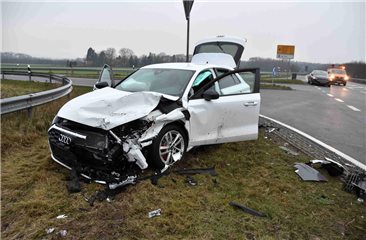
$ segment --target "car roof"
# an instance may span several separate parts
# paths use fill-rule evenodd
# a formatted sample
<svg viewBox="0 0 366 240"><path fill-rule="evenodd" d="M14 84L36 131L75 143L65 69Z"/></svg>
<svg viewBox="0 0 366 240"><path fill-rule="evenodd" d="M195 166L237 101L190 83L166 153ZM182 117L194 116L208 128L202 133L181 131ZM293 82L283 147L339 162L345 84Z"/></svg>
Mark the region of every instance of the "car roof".
<svg viewBox="0 0 366 240"><path fill-rule="evenodd" d="M209 64L200 64L188 63L184 62L182 63L165 63L148 65L141 68L144 69L150 69L154 68L171 69L189 70L196 71L200 71L209 68L221 68L230 70L234 70L230 68L225 66L221 66Z"/></svg>

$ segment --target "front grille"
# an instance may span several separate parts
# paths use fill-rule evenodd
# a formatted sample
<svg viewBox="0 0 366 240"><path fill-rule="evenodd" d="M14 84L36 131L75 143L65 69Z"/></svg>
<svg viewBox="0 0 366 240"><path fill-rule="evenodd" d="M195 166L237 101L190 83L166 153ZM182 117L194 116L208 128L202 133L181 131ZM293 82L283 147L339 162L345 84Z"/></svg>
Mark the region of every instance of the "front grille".
<svg viewBox="0 0 366 240"><path fill-rule="evenodd" d="M52 152L53 156L59 161L71 167L76 164L79 166L89 166L101 168L105 168L106 157L107 137L108 136L97 133L88 132L88 136L84 132L78 134L85 134L86 138L87 139L83 139L70 134L59 131L58 129L53 128L48 132L49 136L49 142ZM61 141L60 142L60 138L61 134L66 136L70 138L71 142L67 144Z"/></svg>

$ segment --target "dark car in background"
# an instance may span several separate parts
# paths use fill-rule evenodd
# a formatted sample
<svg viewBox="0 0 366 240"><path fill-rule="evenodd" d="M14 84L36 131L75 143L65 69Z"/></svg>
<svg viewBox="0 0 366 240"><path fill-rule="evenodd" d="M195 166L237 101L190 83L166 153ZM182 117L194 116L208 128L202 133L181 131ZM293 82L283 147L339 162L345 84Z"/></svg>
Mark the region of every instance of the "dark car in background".
<svg viewBox="0 0 366 240"><path fill-rule="evenodd" d="M318 70L314 70L308 75L307 76L308 84L315 85L313 84L325 86L331 87L329 86L332 84L327 72L326 71Z"/></svg>

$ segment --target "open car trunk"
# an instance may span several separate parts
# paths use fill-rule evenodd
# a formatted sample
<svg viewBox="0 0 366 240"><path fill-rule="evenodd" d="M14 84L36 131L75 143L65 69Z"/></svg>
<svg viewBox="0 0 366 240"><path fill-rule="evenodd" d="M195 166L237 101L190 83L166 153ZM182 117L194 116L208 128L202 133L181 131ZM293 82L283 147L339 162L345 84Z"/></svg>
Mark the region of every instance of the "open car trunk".
<svg viewBox="0 0 366 240"><path fill-rule="evenodd" d="M198 64L211 64L222 65L227 66L233 68L239 68L240 62L241 57L244 50L244 46L246 41L247 40L235 37L218 36L213 38L209 38L198 42L195 47L193 55L192 62Z"/></svg>

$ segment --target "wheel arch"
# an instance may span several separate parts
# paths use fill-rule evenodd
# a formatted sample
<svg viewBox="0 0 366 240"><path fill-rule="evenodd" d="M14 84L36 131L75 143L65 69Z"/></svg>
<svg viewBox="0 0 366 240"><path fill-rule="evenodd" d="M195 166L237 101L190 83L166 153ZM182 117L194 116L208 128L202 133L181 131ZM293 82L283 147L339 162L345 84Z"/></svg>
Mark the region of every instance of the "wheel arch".
<svg viewBox="0 0 366 240"><path fill-rule="evenodd" d="M190 139L189 133L185 126L185 122L181 120L176 120L178 121L171 122L165 125L164 127L172 125L175 125L181 128L181 129L184 133L186 136L187 140L187 144L189 143L189 139Z"/></svg>

